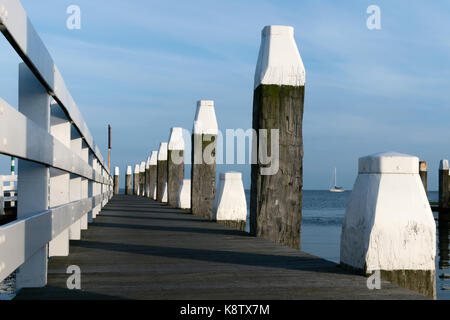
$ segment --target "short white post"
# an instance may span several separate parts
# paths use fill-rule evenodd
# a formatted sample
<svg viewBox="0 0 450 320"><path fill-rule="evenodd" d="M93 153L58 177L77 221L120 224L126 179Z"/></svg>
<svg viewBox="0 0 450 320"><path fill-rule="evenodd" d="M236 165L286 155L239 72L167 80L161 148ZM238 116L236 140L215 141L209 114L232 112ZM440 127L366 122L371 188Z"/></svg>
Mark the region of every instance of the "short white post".
<svg viewBox="0 0 450 320"><path fill-rule="evenodd" d="M247 213L247 206L244 188L242 180L242 174L239 172L229 172L225 173L221 173L220 176L219 186L216 194L213 219L218 222L239 230L244 231L246 230Z"/></svg>
<svg viewBox="0 0 450 320"><path fill-rule="evenodd" d="M70 175L70 202L79 201L82 197L82 184L81 186L82 179L80 176L74 175ZM71 149L73 152L81 157L82 145L82 138L76 130L74 126L71 126ZM70 240L81 240L81 219L79 219L70 226L69 230L69 234Z"/></svg>
<svg viewBox="0 0 450 320"><path fill-rule="evenodd" d="M183 179L180 184L177 199L177 207L181 209L190 209L191 207L191 180L189 179Z"/></svg>
<svg viewBox="0 0 450 320"><path fill-rule="evenodd" d="M24 219L32 216L39 212L47 210L49 206L48 195L49 169L47 166L19 159L18 176L18 196L17 218ZM50 132L50 98L46 90L39 82L25 64L21 63L19 66L19 111L26 116L45 131ZM19 268L16 274L16 290L29 287L42 287L46 285L47 279L48 244L38 250L24 263ZM51 235L42 234L43 237L50 237Z"/></svg>
<svg viewBox="0 0 450 320"><path fill-rule="evenodd" d="M70 174L64 171L54 168L50 168L50 206L51 208L63 205L70 202ZM51 103L51 134L68 148L71 148L71 123L67 118L61 107L56 103ZM69 228L66 228L49 243L49 257L62 256L69 256Z"/></svg>
<svg viewBox="0 0 450 320"><path fill-rule="evenodd" d="M430 296L435 296L436 226L428 200L419 175L419 161L417 157L396 153L382 153L364 157L359 159L359 171L345 215L342 228L340 258L342 266L366 274L371 274L375 271L380 271L383 278Z"/></svg>

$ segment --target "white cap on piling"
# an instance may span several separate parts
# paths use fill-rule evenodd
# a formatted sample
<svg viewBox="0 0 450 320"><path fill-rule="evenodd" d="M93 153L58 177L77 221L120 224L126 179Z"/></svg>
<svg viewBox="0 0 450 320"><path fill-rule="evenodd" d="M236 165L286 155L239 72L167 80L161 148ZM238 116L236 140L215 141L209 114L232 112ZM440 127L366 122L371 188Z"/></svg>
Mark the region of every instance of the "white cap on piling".
<svg viewBox="0 0 450 320"><path fill-rule="evenodd" d="M145 172L145 168L146 164L143 160L143 162L141 162L140 167L140 173L144 173Z"/></svg>
<svg viewBox="0 0 450 320"><path fill-rule="evenodd" d="M419 174L419 158L414 156L393 152L387 152L383 153L380 153L367 156L359 159L359 174L374 174L378 173L387 174L391 173L394 174Z"/></svg>
<svg viewBox="0 0 450 320"><path fill-rule="evenodd" d="M242 178L242 174L239 172L227 172L220 174L220 179L217 193L216 194L214 208L214 218L219 221L223 220L238 221L247 221L247 206Z"/></svg>
<svg viewBox="0 0 450 320"><path fill-rule="evenodd" d="M196 134L205 134L218 135L218 126L215 111L214 105L214 101L210 100L201 100L197 102L196 116L195 114L193 133Z"/></svg>
<svg viewBox="0 0 450 320"><path fill-rule="evenodd" d="M158 151L152 151L152 153L150 159L149 165L157 165L158 155Z"/></svg>
<svg viewBox="0 0 450 320"><path fill-rule="evenodd" d="M140 173L140 165L138 164L135 165L134 173L137 174L135 173Z"/></svg>
<svg viewBox="0 0 450 320"><path fill-rule="evenodd" d="M118 176L119 174L119 167L116 166L115 169L115 176Z"/></svg>
<svg viewBox="0 0 450 320"><path fill-rule="evenodd" d="M158 154L158 161L166 161L168 158L167 148L168 144L165 142L161 142Z"/></svg>
<svg viewBox="0 0 450 320"><path fill-rule="evenodd" d="M126 175L131 175L132 173L132 167L131 166L127 166L127 170Z"/></svg>
<svg viewBox="0 0 450 320"><path fill-rule="evenodd" d="M177 199L177 207L183 209L190 209L191 205L191 180L187 179L185 179L181 181L178 192Z"/></svg>
<svg viewBox="0 0 450 320"><path fill-rule="evenodd" d="M254 86L255 90L261 84L285 85L294 86L304 86L306 77L305 70L297 45L294 38L294 28L289 26L270 25L263 28L262 33L262 37L258 59L255 73Z"/></svg>
<svg viewBox="0 0 450 320"><path fill-rule="evenodd" d="M440 161L439 171L440 170L449 170L449 163L447 159L444 159Z"/></svg>
<svg viewBox="0 0 450 320"><path fill-rule="evenodd" d="M183 137L183 133L182 128L178 127L173 127L172 129L171 127L171 132L169 140L168 149L171 150L184 150L185 146Z"/></svg>
<svg viewBox="0 0 450 320"><path fill-rule="evenodd" d="M149 169L150 163L150 155L147 159L145 168L147 169L145 170Z"/></svg>

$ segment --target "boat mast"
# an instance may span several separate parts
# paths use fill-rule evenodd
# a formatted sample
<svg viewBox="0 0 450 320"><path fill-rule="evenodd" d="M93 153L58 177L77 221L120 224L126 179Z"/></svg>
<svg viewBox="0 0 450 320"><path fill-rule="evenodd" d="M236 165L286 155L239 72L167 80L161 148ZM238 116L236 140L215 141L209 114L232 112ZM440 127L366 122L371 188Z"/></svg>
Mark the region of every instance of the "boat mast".
<svg viewBox="0 0 450 320"><path fill-rule="evenodd" d="M335 169L335 185L334 183L335 187L336 189L337 184L336 171L336 166Z"/></svg>

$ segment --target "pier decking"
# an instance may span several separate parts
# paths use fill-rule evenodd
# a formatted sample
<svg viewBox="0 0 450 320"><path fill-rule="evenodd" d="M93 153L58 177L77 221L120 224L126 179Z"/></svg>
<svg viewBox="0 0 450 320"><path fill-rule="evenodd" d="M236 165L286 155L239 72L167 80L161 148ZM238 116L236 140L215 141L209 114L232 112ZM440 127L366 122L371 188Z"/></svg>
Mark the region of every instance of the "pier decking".
<svg viewBox="0 0 450 320"><path fill-rule="evenodd" d="M49 260L48 285L40 289L23 289L15 299L427 299L419 294L383 281L381 290L369 290L366 285L366 278L348 273L333 263L305 253L259 238L251 237L244 233L167 206L144 197L116 195L105 207L88 230L82 232L82 240L70 242L70 255L66 257L56 257ZM66 270L71 264L81 267L81 290L69 290L66 285L67 277Z"/></svg>

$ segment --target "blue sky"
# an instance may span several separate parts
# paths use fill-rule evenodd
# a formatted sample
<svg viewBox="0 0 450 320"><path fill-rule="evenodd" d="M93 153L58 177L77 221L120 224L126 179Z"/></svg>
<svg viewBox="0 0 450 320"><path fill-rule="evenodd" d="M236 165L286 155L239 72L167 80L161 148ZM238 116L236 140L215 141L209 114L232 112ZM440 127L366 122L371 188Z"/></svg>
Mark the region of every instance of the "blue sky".
<svg viewBox="0 0 450 320"><path fill-rule="evenodd" d="M106 128L109 122L113 128L113 165L119 165L123 174L126 164L135 164L145 159L163 141L167 141L170 127L177 125L191 130L197 99L214 99L220 129L251 127L253 81L262 27L271 24L291 25L306 69L307 79L303 129L305 154L304 161L304 189L327 189L334 166L338 168L338 183L350 190L356 178L358 157L382 151L396 151L415 155L429 162L429 188L437 190L437 171L440 158L449 158L450 131L448 127L450 80L450 42L449 31L450 4L446 1L417 0L413 2L373 0L336 1L332 0L264 1L188 1L46 0L21 0L29 17L50 51L105 158L107 154ZM0 40L0 96L17 107L17 57L2 36ZM66 8L73 3L81 8L81 30L66 29ZM381 8L381 30L366 29L367 7L373 3ZM218 166L218 171L233 170L243 171L245 187L250 185L249 166ZM5 174L8 168L5 159L0 167Z"/></svg>

